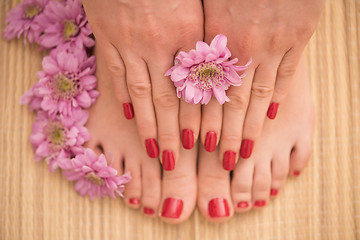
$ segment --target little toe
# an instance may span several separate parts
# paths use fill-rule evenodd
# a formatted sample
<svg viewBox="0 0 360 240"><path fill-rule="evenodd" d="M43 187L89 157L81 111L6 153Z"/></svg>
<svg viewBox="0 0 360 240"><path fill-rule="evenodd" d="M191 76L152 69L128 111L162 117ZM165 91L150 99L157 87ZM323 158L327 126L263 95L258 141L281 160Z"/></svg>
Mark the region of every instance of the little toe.
<svg viewBox="0 0 360 240"><path fill-rule="evenodd" d="M139 208L141 204L141 193L142 189L141 182L141 170L140 163L141 161L139 157L135 154L129 154L125 157L124 164L124 172L130 172L131 176L131 180L126 186L124 193L124 200L127 205L132 208Z"/></svg>
<svg viewBox="0 0 360 240"><path fill-rule="evenodd" d="M229 172L222 168L222 164L218 160L218 148L213 152L209 152L201 145L199 149L199 158L198 183L199 187L198 192L198 206L203 216L209 220L213 222L222 222L228 220L233 214L233 208L230 193L230 179Z"/></svg>
<svg viewBox="0 0 360 240"><path fill-rule="evenodd" d="M312 146L311 141L300 141L296 144L291 153L290 158L290 167L289 174L290 176L294 176L296 177L300 175L302 171L306 166L310 158L312 150Z"/></svg>
<svg viewBox="0 0 360 240"><path fill-rule="evenodd" d="M283 154L280 156L274 156L274 157L271 163L271 182L270 197L276 197L284 186L286 182L289 171L289 160L290 156L289 153L284 152L280 152Z"/></svg>
<svg viewBox="0 0 360 240"><path fill-rule="evenodd" d="M162 220L169 223L179 223L184 221L189 218L195 208L197 187L196 170L197 145L190 150L180 149L180 158L174 170L172 171L163 171L162 188L162 193L161 208L159 214Z"/></svg>

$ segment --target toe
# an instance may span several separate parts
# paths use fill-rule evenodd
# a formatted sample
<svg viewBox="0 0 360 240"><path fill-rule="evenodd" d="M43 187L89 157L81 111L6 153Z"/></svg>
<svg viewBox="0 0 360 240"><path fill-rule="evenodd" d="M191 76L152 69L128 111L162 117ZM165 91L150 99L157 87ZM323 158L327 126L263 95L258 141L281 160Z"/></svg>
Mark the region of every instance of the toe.
<svg viewBox="0 0 360 240"><path fill-rule="evenodd" d="M283 154L280 156L274 156L274 157L271 164L271 182L270 197L276 197L281 189L284 187L288 175L289 169L289 153L284 152L280 152Z"/></svg>
<svg viewBox="0 0 360 240"><path fill-rule="evenodd" d="M290 156L290 166L289 175L294 176L299 176L302 171L306 166L309 160L311 155L312 149L311 141L301 141L303 142L298 142L295 146Z"/></svg>
<svg viewBox="0 0 360 240"><path fill-rule="evenodd" d="M197 146L195 146L190 150L180 149L180 158L174 170L172 171L163 171L161 208L159 214L162 220L169 223L179 223L184 221L189 218L195 207L197 187L196 170L196 164Z"/></svg>
<svg viewBox="0 0 360 240"><path fill-rule="evenodd" d="M127 205L132 208L139 208L141 204L141 171L140 165L141 163L140 157L135 154L129 154L125 156L124 164L125 162L125 172L130 172L131 176L131 180L126 186L124 193L124 200Z"/></svg>
<svg viewBox="0 0 360 240"><path fill-rule="evenodd" d="M198 206L203 216L209 220L215 222L222 222L230 218L233 214L233 208L230 193L230 179L229 172L222 168L222 164L218 160L218 149L211 153L205 150L203 146L200 146L199 160L198 181L199 186L198 195Z"/></svg>
<svg viewBox="0 0 360 240"><path fill-rule="evenodd" d="M253 181L252 192L252 200L253 208L261 208L267 205L268 200L270 195L271 177L271 174L270 161L266 161L266 159L262 158L263 161L257 161L256 165L255 165Z"/></svg>

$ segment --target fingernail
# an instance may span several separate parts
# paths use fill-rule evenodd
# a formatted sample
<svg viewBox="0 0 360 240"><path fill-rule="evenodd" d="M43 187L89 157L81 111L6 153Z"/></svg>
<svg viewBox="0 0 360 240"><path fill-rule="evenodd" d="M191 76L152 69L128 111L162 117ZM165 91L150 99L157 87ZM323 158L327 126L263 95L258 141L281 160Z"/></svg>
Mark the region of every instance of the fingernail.
<svg viewBox="0 0 360 240"><path fill-rule="evenodd" d="M270 194L272 196L277 196L278 192L278 190L276 189L271 189Z"/></svg>
<svg viewBox="0 0 360 240"><path fill-rule="evenodd" d="M149 157L153 158L157 158L159 155L159 151L157 143L155 139L153 138L149 139L146 139L145 143L146 145L146 149Z"/></svg>
<svg viewBox="0 0 360 240"><path fill-rule="evenodd" d="M276 117L279 105L279 103L271 103L268 109L267 114L268 118L273 120Z"/></svg>
<svg viewBox="0 0 360 240"><path fill-rule="evenodd" d="M232 171L234 168L235 167L236 153L232 151L226 151L224 154L223 163L223 167L225 170Z"/></svg>
<svg viewBox="0 0 360 240"><path fill-rule="evenodd" d="M230 215L230 213L228 205L227 200L223 198L215 198L211 200L208 205L208 209L210 217L216 218L219 217L226 217Z"/></svg>
<svg viewBox="0 0 360 240"><path fill-rule="evenodd" d="M192 130L188 129L184 129L182 132L182 143L184 148L187 149L192 149L194 145L194 135Z"/></svg>
<svg viewBox="0 0 360 240"><path fill-rule="evenodd" d="M143 209L143 213L148 215L152 215L156 212L151 208L144 207Z"/></svg>
<svg viewBox="0 0 360 240"><path fill-rule="evenodd" d="M266 205L266 201L262 200L258 200L260 201L255 201L254 206L259 207L264 207Z"/></svg>
<svg viewBox="0 0 360 240"><path fill-rule="evenodd" d="M211 152L212 152L216 149L217 137L216 133L214 131L210 131L208 132L207 132L204 145L206 150L206 151Z"/></svg>
<svg viewBox="0 0 360 240"><path fill-rule="evenodd" d="M134 118L134 112L132 103L125 103L123 104L123 108L124 114L126 119L130 119Z"/></svg>
<svg viewBox="0 0 360 240"><path fill-rule="evenodd" d="M129 201L129 203L135 205L139 205L140 204L140 200L136 198L130 198Z"/></svg>
<svg viewBox="0 0 360 240"><path fill-rule="evenodd" d="M296 176L299 176L300 175L300 171L295 171L292 173Z"/></svg>
<svg viewBox="0 0 360 240"><path fill-rule="evenodd" d="M183 206L183 201L180 199L172 198L168 198L164 200L162 212L161 216L163 217L172 218L179 218L182 212Z"/></svg>
<svg viewBox="0 0 360 240"><path fill-rule="evenodd" d="M169 171L173 170L175 167L175 161L174 156L172 152L173 151L165 150L164 149L162 156L162 165L164 170Z"/></svg>
<svg viewBox="0 0 360 240"><path fill-rule="evenodd" d="M249 204L248 202L239 202L237 205L238 208L248 208Z"/></svg>
<svg viewBox="0 0 360 240"><path fill-rule="evenodd" d="M249 158L251 155L253 147L253 141L248 139L244 139L242 142L240 152L240 156L243 158Z"/></svg>

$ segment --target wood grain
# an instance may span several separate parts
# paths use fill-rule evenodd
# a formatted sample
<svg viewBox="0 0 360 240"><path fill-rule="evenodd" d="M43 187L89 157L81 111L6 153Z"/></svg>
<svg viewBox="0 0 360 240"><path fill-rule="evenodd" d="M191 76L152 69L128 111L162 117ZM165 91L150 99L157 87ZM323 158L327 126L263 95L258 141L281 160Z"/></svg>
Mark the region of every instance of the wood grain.
<svg viewBox="0 0 360 240"><path fill-rule="evenodd" d="M222 224L209 223L196 210L187 222L175 226L144 217L140 212L129 209L119 200L108 199L93 201L78 196L73 189L73 185L64 179L59 172L50 173L45 164L34 162L29 138L33 117L26 107L19 105L19 98L36 80L36 72L40 69L42 56L35 45L23 45L23 40L6 41L0 38L0 239L36 239L145 239L149 240L188 239L202 240L260 239L360 239L360 73L359 67L360 45L360 0L328 0L317 30L307 49L311 81L317 116L317 122L313 146L314 150L310 164L297 180L290 179L282 193L265 209L235 216L227 222ZM0 19L0 30L4 29L6 12L20 0L1 0Z"/></svg>

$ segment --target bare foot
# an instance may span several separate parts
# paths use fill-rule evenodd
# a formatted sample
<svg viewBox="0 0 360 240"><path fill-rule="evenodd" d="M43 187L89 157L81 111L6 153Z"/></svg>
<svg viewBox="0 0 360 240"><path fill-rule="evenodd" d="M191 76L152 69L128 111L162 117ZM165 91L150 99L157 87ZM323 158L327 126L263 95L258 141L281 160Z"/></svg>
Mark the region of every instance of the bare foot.
<svg viewBox="0 0 360 240"><path fill-rule="evenodd" d="M306 165L310 157L312 146L312 136L314 128L314 114L308 75L304 59L300 63L295 76L295 80L287 97L279 110L278 117L274 120L266 119L263 132L259 141L255 148L251 157L247 159L241 159L234 170L232 179L230 179L229 173L221 167L221 163L218 160L218 152L208 153L201 147L199 157L198 185L199 183L198 200L198 205L203 215L211 221L223 221L231 217L234 211L239 212L243 212L253 208L260 208L266 206L270 197L275 197L284 186L288 175L297 177Z"/></svg>

